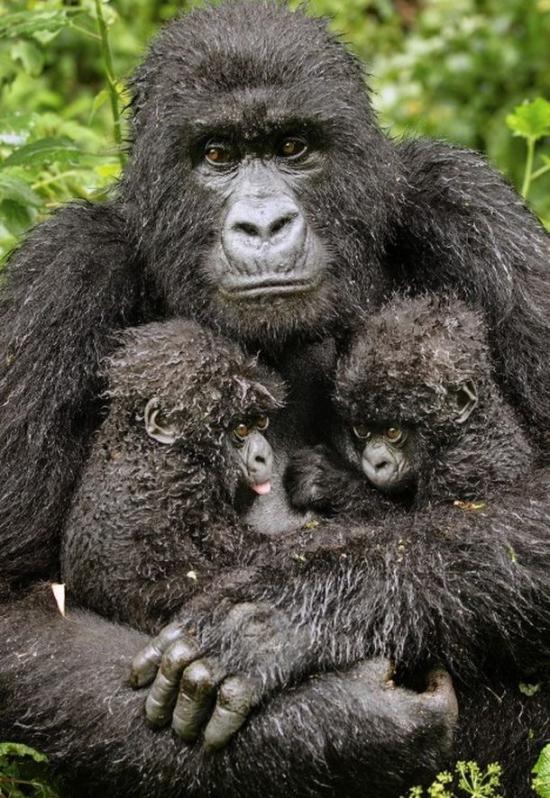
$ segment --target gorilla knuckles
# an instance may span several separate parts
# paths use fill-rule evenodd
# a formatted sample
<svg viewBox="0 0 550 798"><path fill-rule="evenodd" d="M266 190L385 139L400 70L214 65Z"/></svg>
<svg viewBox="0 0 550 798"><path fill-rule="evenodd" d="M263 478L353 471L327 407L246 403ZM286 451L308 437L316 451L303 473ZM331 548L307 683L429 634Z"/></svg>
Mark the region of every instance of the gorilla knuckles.
<svg viewBox="0 0 550 798"><path fill-rule="evenodd" d="M395 155L374 124L359 65L327 37L323 24L286 11L279 6L245 4L251 25L242 26L243 3L234 3L219 10L207 9L186 18L185 26L172 25L159 37L134 81L134 156L123 187L136 211L139 238L155 265L155 281L165 278L170 311L211 323L253 341L284 340L295 331L320 333L352 307L350 284L370 302L380 294L384 283L379 264L381 242L376 234L387 211L388 194L382 190L391 180ZM225 42L228 25L236 38L231 47L211 47L218 37ZM191 286L172 276L188 274ZM320 69L320 51L327 60L327 69ZM185 49L186 59L170 56ZM159 125L159 113L171 123ZM155 210L162 204L162 224ZM254 15L261 17L261 27L254 24ZM182 234L190 242L182 247ZM145 177L143 168L155 171Z"/></svg>

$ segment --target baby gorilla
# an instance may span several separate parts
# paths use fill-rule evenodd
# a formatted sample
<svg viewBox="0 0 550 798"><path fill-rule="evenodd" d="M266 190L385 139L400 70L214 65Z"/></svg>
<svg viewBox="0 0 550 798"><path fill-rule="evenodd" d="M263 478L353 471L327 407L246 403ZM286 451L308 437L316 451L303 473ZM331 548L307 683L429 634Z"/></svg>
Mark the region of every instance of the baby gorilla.
<svg viewBox="0 0 550 798"><path fill-rule="evenodd" d="M155 631L211 577L219 578L225 568L233 581L242 574L254 548L254 532L246 527L234 506L235 495L244 485L259 495L269 491L273 454L265 435L271 412L282 406L284 395L283 383L245 356L235 344L215 336L192 322L177 320L134 328L122 334L122 345L106 363L105 373L108 383L109 413L94 437L90 456L68 518L64 536L62 568L69 600L72 595L83 606L146 631Z"/></svg>
<svg viewBox="0 0 550 798"><path fill-rule="evenodd" d="M349 353L338 362L334 399L338 417L334 435L334 453L323 447L298 453L286 476L291 501L296 507L371 517L405 507L420 507L445 501L470 502L489 498L495 489L526 474L533 465L533 454L510 407L505 403L491 376L491 362L482 315L458 301L429 297L405 298L397 296L367 322L353 340Z"/></svg>

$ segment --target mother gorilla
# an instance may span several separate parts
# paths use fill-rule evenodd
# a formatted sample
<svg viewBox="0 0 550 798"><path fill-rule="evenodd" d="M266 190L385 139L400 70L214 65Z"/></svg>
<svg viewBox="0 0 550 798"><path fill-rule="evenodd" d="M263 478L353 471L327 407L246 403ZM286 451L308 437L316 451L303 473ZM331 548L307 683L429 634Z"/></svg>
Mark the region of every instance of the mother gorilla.
<svg viewBox="0 0 550 798"><path fill-rule="evenodd" d="M410 519L406 529L369 529L369 556L350 542L348 558L325 552L286 580L276 567L262 572L241 598L264 598L300 631L269 647L259 674L275 695L222 752L211 753L143 723L143 695L125 686L130 659L148 641L140 633L77 610L66 620L55 614L36 581L58 575L58 534L98 416L97 361L111 350L114 330L154 318L184 315L229 335L276 366L290 385L290 410L277 436L277 448L289 455L295 447L321 441L327 417L329 340L344 338L357 310L378 306L391 289L453 291L486 310L496 373L505 393L527 420L543 458L550 446L550 293L547 238L508 186L474 154L425 140L396 144L382 134L373 117L359 64L320 23L272 2L233 2L189 14L162 32L133 81L133 138L129 164L114 202L68 206L36 229L10 262L1 298L0 351L0 449L2 617L0 736L29 743L47 751L66 778L68 795L167 796L394 795L441 764L452 723L452 697L443 676L423 693L391 686L383 660L360 660L375 655L392 656L413 672L443 661L455 675L462 721L458 733L460 752L518 760L523 766L548 727L549 703L544 687L530 700L516 691L522 667L533 668L549 654L550 504L543 470L524 492L483 513L448 512ZM238 671L253 658L244 641L226 659L226 672ZM527 779L510 768L515 796L527 794ZM215 614L211 617L210 640L220 640ZM496 663L486 655L489 644L497 649ZM327 534L345 542L347 529Z"/></svg>

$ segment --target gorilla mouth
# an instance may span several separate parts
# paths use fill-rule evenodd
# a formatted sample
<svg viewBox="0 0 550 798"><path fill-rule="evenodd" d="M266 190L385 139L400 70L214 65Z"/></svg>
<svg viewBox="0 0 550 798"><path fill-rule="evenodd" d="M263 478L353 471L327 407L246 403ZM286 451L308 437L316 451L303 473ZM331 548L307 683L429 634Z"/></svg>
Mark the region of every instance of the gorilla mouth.
<svg viewBox="0 0 550 798"><path fill-rule="evenodd" d="M247 298L255 298L263 295L278 296L285 296L309 292L318 286L319 280L319 275L289 279L281 275L272 275L261 278L245 279L225 283L220 290L225 296L236 299Z"/></svg>

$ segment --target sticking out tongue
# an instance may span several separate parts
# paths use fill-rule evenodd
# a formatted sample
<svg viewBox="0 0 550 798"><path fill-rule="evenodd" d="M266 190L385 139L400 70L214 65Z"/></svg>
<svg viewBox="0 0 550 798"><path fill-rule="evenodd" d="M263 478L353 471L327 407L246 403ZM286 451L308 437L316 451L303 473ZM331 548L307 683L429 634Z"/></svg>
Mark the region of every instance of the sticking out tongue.
<svg viewBox="0 0 550 798"><path fill-rule="evenodd" d="M270 492L271 488L271 482L267 481L259 484L251 484L251 489L259 495L264 495Z"/></svg>

